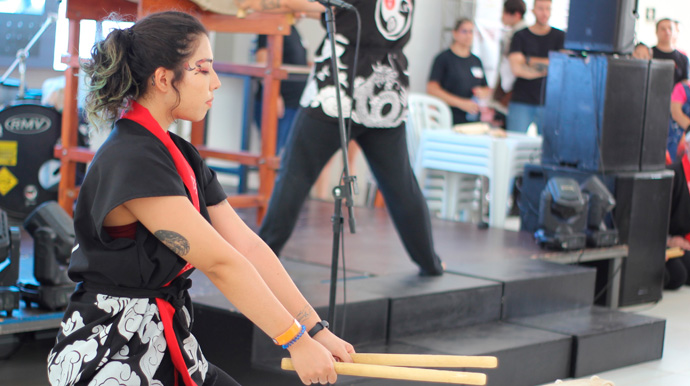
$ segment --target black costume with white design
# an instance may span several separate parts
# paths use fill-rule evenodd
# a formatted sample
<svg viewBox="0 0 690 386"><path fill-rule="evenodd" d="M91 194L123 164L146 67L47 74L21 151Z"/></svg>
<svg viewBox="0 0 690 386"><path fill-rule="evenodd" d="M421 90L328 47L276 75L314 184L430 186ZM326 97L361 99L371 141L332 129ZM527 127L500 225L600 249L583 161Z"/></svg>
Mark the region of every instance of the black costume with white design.
<svg viewBox="0 0 690 386"><path fill-rule="evenodd" d="M407 70L408 63L402 49L409 40L414 4L412 0L355 0L351 2L359 11L363 18L362 25L360 51L354 84L354 95L343 95L349 90L354 62L357 22L355 13L345 10L336 10L336 58L339 71L338 78L341 85L343 115L347 118L351 115L354 122L370 128L391 128L400 126L407 113L407 89L409 85ZM300 103L305 108L307 113L318 119L338 119L337 108L331 61L331 48L329 39L325 39L316 52L315 64Z"/></svg>
<svg viewBox="0 0 690 386"><path fill-rule="evenodd" d="M410 164L407 146L404 119L406 114L407 62L402 50L410 35L410 27L414 2L406 0L357 0L350 2L361 12L363 24L362 29L363 47L354 90L355 109L349 138L359 144L386 202L386 206L400 237L410 257L419 267L422 275L440 275L443 271L442 264L434 249L428 208ZM281 161L281 165L259 235L278 256L281 252L297 223L300 210L311 188L326 163L340 147L340 141L334 87L328 83L330 78L330 60L328 42L319 51L325 55L317 58L313 77L303 95L303 102L292 128ZM351 11L337 11L336 18L338 68L341 69L339 79L346 87L354 53L355 17ZM346 118L349 114L352 99L343 97L343 111Z"/></svg>
<svg viewBox="0 0 690 386"><path fill-rule="evenodd" d="M175 308L173 326L190 375L197 385L205 385L209 378L218 379L217 368L207 363L190 331L192 322L192 306L187 290L191 284L188 271L176 278L186 262L169 249L141 224L137 224L135 239L122 238L112 239L103 228L103 221L111 210L129 200L142 197L189 196L165 145L144 127L130 120L122 119L117 122L113 131L94 157L81 188L75 211L74 221L77 244L72 255L69 270L70 278L79 283L67 309L55 345L48 359L48 375L51 385L174 385L174 369L168 351L156 298L167 299ZM171 138L189 163L197 179L201 215L210 222L207 207L221 202L227 198L215 175L205 164L194 147L172 133Z"/></svg>

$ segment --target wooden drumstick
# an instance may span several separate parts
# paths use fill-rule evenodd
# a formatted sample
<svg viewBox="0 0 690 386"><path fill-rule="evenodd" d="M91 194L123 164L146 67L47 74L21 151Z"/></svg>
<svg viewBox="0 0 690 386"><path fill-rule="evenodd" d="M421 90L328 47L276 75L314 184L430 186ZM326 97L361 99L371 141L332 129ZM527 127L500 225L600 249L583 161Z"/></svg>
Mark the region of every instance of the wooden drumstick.
<svg viewBox="0 0 690 386"><path fill-rule="evenodd" d="M392 366L423 367L450 368L463 368L467 367L474 368L495 368L499 365L496 356L470 356L448 355L429 355L407 354L386 354L364 353L356 353L350 355L355 363L361 363Z"/></svg>
<svg viewBox="0 0 690 386"><path fill-rule="evenodd" d="M424 369L404 367L399 367L352 363L335 362L334 365L336 373L342 375L390 379L456 384L475 385L486 385L486 375L481 373L462 372L442 370ZM282 358L281 369L294 371L294 367L290 358Z"/></svg>

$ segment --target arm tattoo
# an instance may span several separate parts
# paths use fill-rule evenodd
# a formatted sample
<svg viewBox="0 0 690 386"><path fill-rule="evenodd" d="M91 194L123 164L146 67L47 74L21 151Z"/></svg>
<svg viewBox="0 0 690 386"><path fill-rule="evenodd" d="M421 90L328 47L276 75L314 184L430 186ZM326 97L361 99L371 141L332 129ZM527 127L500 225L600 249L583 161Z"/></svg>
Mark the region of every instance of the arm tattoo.
<svg viewBox="0 0 690 386"><path fill-rule="evenodd" d="M261 6L263 10L270 10L280 8L280 0L262 0L261 2Z"/></svg>
<svg viewBox="0 0 690 386"><path fill-rule="evenodd" d="M303 309L299 311L296 317L297 320L302 324L309 318L312 312L312 309L308 304L303 307Z"/></svg>
<svg viewBox="0 0 690 386"><path fill-rule="evenodd" d="M158 239L175 253L180 256L183 257L188 254L190 250L190 246L188 240L181 235L175 232L166 230L160 230L153 233Z"/></svg>

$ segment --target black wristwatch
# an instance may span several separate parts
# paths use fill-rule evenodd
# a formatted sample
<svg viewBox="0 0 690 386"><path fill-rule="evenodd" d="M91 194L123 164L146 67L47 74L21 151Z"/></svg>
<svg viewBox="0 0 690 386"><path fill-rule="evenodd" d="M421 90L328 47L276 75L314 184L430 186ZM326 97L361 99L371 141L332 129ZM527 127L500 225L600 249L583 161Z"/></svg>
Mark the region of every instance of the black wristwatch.
<svg viewBox="0 0 690 386"><path fill-rule="evenodd" d="M308 333L310 337L314 338L313 337L322 330L324 329L328 329L329 328L329 324L326 320L322 320L318 322L317 322L315 326L310 329Z"/></svg>

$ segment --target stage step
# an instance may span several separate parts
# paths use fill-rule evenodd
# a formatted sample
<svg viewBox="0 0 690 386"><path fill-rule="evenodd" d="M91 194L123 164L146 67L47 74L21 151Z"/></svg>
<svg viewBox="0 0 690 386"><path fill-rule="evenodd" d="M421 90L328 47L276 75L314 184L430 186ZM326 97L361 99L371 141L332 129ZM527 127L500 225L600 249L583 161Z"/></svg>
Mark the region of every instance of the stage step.
<svg viewBox="0 0 690 386"><path fill-rule="evenodd" d="M498 357L499 367L495 369L454 369L452 370L479 372L487 374L487 386L533 386L569 376L572 340L570 336L502 322L490 322L477 325L397 338L386 345L365 345L356 348L361 352L473 355L492 355ZM372 386L395 385L406 386L441 385L436 383L407 381L398 381L352 377L339 377L338 385L363 385ZM278 371L278 361L273 361L273 371Z"/></svg>
<svg viewBox="0 0 690 386"><path fill-rule="evenodd" d="M420 277L412 272L373 276L354 271L347 271L347 308L337 307L335 332L355 345L360 352L426 353L468 355L496 355L499 359L499 368L490 370L466 370L485 372L489 378L489 385L531 386L570 377L578 377L661 357L665 321L591 306L594 286L594 270L585 267L567 266L526 259L507 259L501 262L470 262L448 266L449 273L438 278ZM192 296L196 305L194 332L208 360L229 372L246 386L280 385L289 386L302 384L295 375L279 370L280 358L288 355L234 308L201 273L194 272ZM330 269L326 266L284 259L283 263L299 288L323 318L327 315ZM338 384L375 386L392 385L424 385L430 383L399 382L340 376ZM338 303L343 301L343 284L341 279L338 283Z"/></svg>
<svg viewBox="0 0 690 386"><path fill-rule="evenodd" d="M595 268L572 265L565 265L537 260L527 259L506 259L500 262L492 261L474 261L448 264L448 272L470 276L502 283L503 297L501 319L521 317L591 306L593 302L596 274Z"/></svg>
<svg viewBox="0 0 690 386"><path fill-rule="evenodd" d="M574 346L571 376L576 378L622 367L662 358L665 327L665 320L646 316L612 310L600 307L588 307L579 309L508 320L513 323L572 336Z"/></svg>
<svg viewBox="0 0 690 386"><path fill-rule="evenodd" d="M438 277L419 277L416 273L406 274L394 274L378 277L358 276L350 271L347 283L347 307L337 306L336 313L335 333L355 345L386 342L391 339L417 333L430 332L498 320L500 316L501 288L499 283L465 276L449 274ZM330 284L330 268L307 263L285 260L284 265L295 281L298 287L323 319L327 316ZM257 328L255 332L252 351L254 359L281 358L285 353ZM338 302L342 303L343 282L338 281Z"/></svg>

